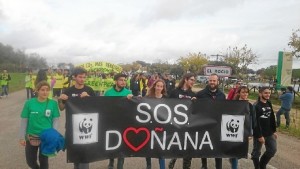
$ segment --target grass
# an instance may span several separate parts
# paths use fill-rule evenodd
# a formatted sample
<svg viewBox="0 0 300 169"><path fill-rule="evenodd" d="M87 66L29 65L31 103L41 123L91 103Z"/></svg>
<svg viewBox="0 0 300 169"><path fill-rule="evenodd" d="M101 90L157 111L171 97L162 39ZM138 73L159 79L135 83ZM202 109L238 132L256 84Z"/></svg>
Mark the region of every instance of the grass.
<svg viewBox="0 0 300 169"><path fill-rule="evenodd" d="M9 83L9 93L16 91L21 90L25 88L25 75L27 74L23 73L9 73L11 77L11 81Z"/></svg>

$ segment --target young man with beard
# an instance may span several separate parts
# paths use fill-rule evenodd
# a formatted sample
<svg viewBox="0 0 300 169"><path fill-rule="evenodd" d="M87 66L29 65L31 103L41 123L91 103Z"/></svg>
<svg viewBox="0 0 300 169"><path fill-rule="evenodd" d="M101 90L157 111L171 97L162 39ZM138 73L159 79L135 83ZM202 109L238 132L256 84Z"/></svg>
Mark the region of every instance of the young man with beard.
<svg viewBox="0 0 300 169"><path fill-rule="evenodd" d="M197 93L196 95L198 99L202 99L205 98L213 100L226 100L225 94L221 91L220 91L218 87L219 81L218 75L216 74L211 74L209 77L208 84L205 89L202 90ZM216 169L222 169L222 158L215 158L215 163ZM200 169L207 169L207 158L203 158L201 159L202 163L202 168Z"/></svg>
<svg viewBox="0 0 300 169"><path fill-rule="evenodd" d="M75 85L66 89L60 96L58 100L59 104L59 108L61 111L65 109L65 104L68 99L74 97L85 98L83 97L95 96L95 93L91 87L87 86L84 84L86 79L87 73L87 72L84 68L78 67L73 70L73 74L75 83ZM89 163L74 163L74 169L89 169Z"/></svg>
<svg viewBox="0 0 300 169"><path fill-rule="evenodd" d="M124 74L119 73L114 76L115 85L111 88L107 90L104 94L104 96L127 96L127 98L132 98L132 92L126 88L126 77L128 77ZM124 159L125 158L120 157L119 159L118 157L117 168L118 169L123 169ZM114 159L110 159L109 162L108 169L113 169L114 167Z"/></svg>
<svg viewBox="0 0 300 169"><path fill-rule="evenodd" d="M195 74L191 73L186 73L181 80L178 85L178 87L171 91L169 98L190 99L192 100L196 99L195 94L192 90L192 88L195 82ZM190 169L191 165L192 158L183 158L183 169ZM177 159L175 157L173 160L172 158L168 165L169 169L173 169Z"/></svg>
<svg viewBox="0 0 300 169"><path fill-rule="evenodd" d="M271 102L269 102L269 100L271 93L269 87L261 87L259 90L259 96L258 100L254 105L254 110L256 113L256 127L254 128L253 135L253 150L251 154L253 162L255 169L266 169L266 166L271 159L275 154L277 150L277 143L276 138L277 140L275 117ZM266 150L260 159L261 152L261 149L263 144L265 145Z"/></svg>

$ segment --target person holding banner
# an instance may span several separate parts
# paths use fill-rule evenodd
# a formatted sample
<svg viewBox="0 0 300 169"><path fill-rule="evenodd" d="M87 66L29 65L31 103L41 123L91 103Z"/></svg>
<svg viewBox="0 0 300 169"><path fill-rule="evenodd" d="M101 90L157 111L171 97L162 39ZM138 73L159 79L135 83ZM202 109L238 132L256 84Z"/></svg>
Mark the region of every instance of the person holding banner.
<svg viewBox="0 0 300 169"><path fill-rule="evenodd" d="M104 94L104 96L125 96L130 99L133 96L131 91L126 88L126 80L127 76L125 74L119 73L114 76L115 85L111 88L107 90ZM124 162L124 158L120 157L119 159L118 157L117 168L118 169L123 169ZM109 160L109 162L108 169L113 169L114 167L114 160L113 158Z"/></svg>
<svg viewBox="0 0 300 169"><path fill-rule="evenodd" d="M65 109L65 104L68 99L72 97L77 97L82 98L91 96L95 96L95 93L91 87L87 86L84 84L86 79L87 73L87 72L84 68L80 67L76 67L73 71L74 81L75 81L75 85L66 89L60 96L58 100L59 102L59 108L61 111ZM74 169L89 169L89 163L74 163Z"/></svg>
<svg viewBox="0 0 300 169"><path fill-rule="evenodd" d="M247 86L241 86L236 90L236 94L234 98L232 99L235 100L244 100L248 101L249 89ZM253 110L253 106L249 101L249 105L251 124L251 129L253 130L256 125L256 116ZM238 158L230 158L229 161L230 159L231 167L233 169L238 169ZM228 101L228 98L227 99Z"/></svg>
<svg viewBox="0 0 300 169"><path fill-rule="evenodd" d="M148 90L146 96L147 97L160 99L161 98L167 98L167 92L166 85L164 81L165 80L157 79ZM163 158L159 158L159 163L160 169L165 169L165 160ZM151 169L151 158L146 158L147 168L145 169Z"/></svg>
<svg viewBox="0 0 300 169"><path fill-rule="evenodd" d="M202 99L204 98L214 100L226 100L225 94L221 91L219 90L218 86L219 82L219 78L217 74L211 74L209 77L208 84L205 89L204 89L200 91L196 94L198 99ZM216 169L222 169L222 158L215 158L215 165ZM200 169L207 169L207 158L201 158L202 164L202 168Z"/></svg>
<svg viewBox="0 0 300 169"><path fill-rule="evenodd" d="M50 85L45 81L41 81L36 85L37 97L27 100L22 111L21 115L22 121L21 119L20 138L20 144L25 147L26 162L30 168L35 169L48 169L49 167L48 161L48 157L41 153L41 149L39 145L41 143L39 135L46 129L54 128L57 129L58 125L58 121L60 114L58 108L57 102L53 100L48 98L50 91ZM39 166L37 160L37 156L39 150Z"/></svg>
<svg viewBox="0 0 300 169"><path fill-rule="evenodd" d="M251 154L253 162L255 169L266 169L266 167L268 163L275 154L277 150L277 143L276 138L277 140L276 126L275 117L271 102L269 101L271 93L271 90L267 87L261 87L259 90L259 96L258 100L254 105L254 110L256 114L256 125L253 134L254 138L253 143L253 150ZM266 150L262 156L260 157L261 153L261 149L263 144L265 145L266 149Z"/></svg>
<svg viewBox="0 0 300 169"><path fill-rule="evenodd" d="M190 99L192 100L196 99L196 95L195 94L192 90L192 88L195 82L195 74L191 73L186 73L188 74L185 74L179 83L177 88L176 88L172 91L171 92L169 97L172 98L186 99ZM191 162L192 158L183 158L183 169L190 169L191 165ZM171 160L168 165L169 169L173 169L177 159L171 159Z"/></svg>

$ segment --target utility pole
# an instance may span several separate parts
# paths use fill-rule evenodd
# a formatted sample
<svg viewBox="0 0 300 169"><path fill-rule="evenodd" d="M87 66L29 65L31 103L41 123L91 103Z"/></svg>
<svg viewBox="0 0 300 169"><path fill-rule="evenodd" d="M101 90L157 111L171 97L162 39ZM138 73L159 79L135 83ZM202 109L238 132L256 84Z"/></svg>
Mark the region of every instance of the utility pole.
<svg viewBox="0 0 300 169"><path fill-rule="evenodd" d="M216 57L216 61L219 61L219 56L222 57L224 57L224 55L216 54L218 55L209 55L211 56L215 56Z"/></svg>
<svg viewBox="0 0 300 169"><path fill-rule="evenodd" d="M219 60L219 57L224 57L224 55L217 54L215 55L209 55L211 56L215 56L216 58L216 62L220 61ZM223 76L221 79L219 79L222 83L222 90L224 93L224 81L225 83L224 78Z"/></svg>

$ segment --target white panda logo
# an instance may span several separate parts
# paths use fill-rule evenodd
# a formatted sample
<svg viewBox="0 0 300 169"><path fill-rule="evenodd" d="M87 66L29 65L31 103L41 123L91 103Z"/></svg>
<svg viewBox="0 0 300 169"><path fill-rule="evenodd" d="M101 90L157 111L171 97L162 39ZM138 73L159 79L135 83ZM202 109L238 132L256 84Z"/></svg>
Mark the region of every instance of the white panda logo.
<svg viewBox="0 0 300 169"><path fill-rule="evenodd" d="M233 133L237 133L237 132L239 128L239 120L231 119L231 121L228 121L226 124L228 132L229 131Z"/></svg>
<svg viewBox="0 0 300 169"><path fill-rule="evenodd" d="M79 124L79 131L84 133L87 134L91 132L93 124L92 119L91 117L88 121L85 117L83 120L83 122L82 120Z"/></svg>

